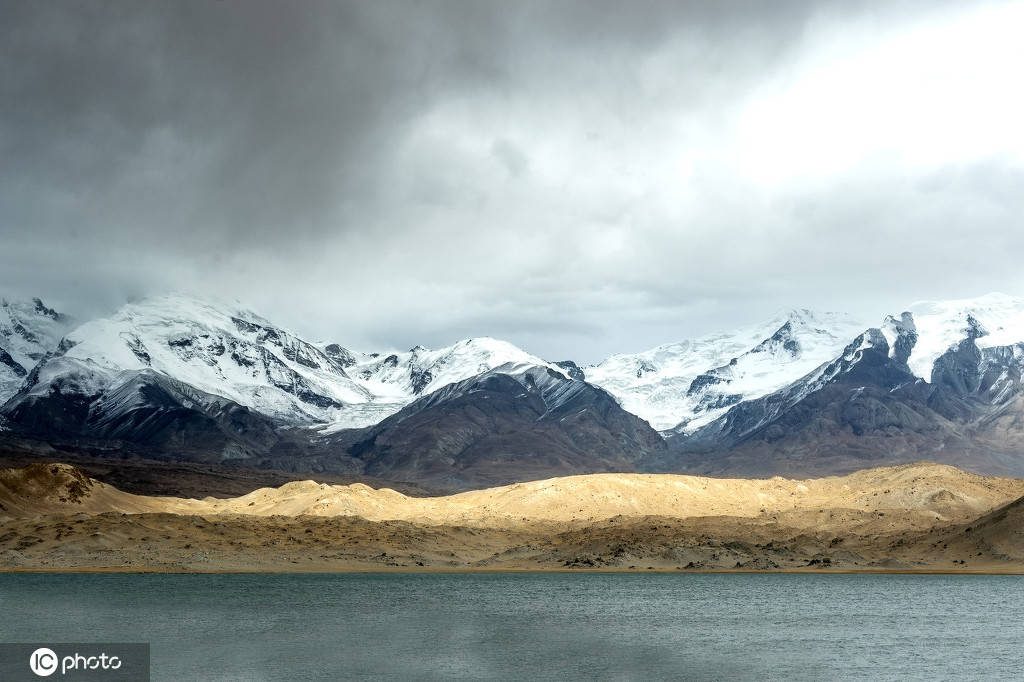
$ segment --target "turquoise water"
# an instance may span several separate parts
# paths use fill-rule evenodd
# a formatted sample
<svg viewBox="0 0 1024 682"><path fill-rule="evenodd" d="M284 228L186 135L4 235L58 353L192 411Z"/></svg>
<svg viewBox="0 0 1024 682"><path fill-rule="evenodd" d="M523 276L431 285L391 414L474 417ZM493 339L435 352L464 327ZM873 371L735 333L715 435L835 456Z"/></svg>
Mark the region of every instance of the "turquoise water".
<svg viewBox="0 0 1024 682"><path fill-rule="evenodd" d="M1024 672L1024 578L1013 576L508 574L463 575L86 575L1 574L0 579L0 642L151 642L153 680L523 679L528 680L651 680L1020 679Z"/></svg>

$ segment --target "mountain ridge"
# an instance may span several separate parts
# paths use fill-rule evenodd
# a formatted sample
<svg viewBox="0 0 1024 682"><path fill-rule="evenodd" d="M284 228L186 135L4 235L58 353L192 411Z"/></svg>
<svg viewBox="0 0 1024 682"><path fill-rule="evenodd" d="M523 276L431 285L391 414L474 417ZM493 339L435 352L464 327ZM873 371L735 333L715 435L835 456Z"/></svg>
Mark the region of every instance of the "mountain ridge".
<svg viewBox="0 0 1024 682"><path fill-rule="evenodd" d="M896 458L922 457L992 473L1021 475L1024 471L1020 447L1024 442L1024 388L1020 379L1024 368L1024 344L978 346L978 341L987 335L979 319L966 312L959 316L963 325L944 326L940 343L934 338L936 325L926 318L920 326L910 311L899 319L889 316L881 328L870 328L846 348L841 356L781 390L730 409L723 417L674 443L681 456L677 464L696 472L813 474L817 472L841 473ZM913 372L910 365L917 345L924 334L926 350L941 344L946 349L934 359L928 381Z"/></svg>
<svg viewBox="0 0 1024 682"><path fill-rule="evenodd" d="M72 443L77 439L152 448L162 457L192 457L205 462L244 461L251 466L428 479L456 486L494 483L528 475L556 475L620 469L749 475L834 473L923 457L991 473L1024 474L1024 396L1024 299L1000 294L946 301L918 302L870 327L845 314L794 309L761 324L613 357L585 368L569 361L549 362L498 338L475 337L433 351L422 346L396 353L363 353L336 342L311 342L241 306L170 294L128 304L113 315L71 326L70 319L39 301L4 306L46 333L19 333L12 324L0 328L0 350L36 338L35 364L18 377L17 391L0 407L0 432ZM551 425L543 416L550 411L541 383L577 397L597 417L575 432ZM523 376L531 376L538 386L523 385ZM663 427L657 440L651 427Z"/></svg>

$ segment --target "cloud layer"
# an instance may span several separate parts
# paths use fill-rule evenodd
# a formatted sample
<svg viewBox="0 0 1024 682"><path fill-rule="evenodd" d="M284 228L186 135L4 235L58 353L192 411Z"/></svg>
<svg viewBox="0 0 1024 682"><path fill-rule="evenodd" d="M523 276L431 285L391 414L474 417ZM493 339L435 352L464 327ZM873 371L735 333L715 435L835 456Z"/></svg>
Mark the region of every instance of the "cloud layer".
<svg viewBox="0 0 1024 682"><path fill-rule="evenodd" d="M849 309L871 318L920 298L967 296L995 289L1020 294L1024 203L1024 96L1018 86L1024 3L848 2L563 2L291 3L205 0L188 2L5 3L0 10L0 231L0 288L13 294L41 294L73 308L99 312L128 298L173 289L241 298L271 318L311 335L366 349L444 344L471 335L501 336L551 358L574 357L584 361L750 322L792 305Z"/></svg>

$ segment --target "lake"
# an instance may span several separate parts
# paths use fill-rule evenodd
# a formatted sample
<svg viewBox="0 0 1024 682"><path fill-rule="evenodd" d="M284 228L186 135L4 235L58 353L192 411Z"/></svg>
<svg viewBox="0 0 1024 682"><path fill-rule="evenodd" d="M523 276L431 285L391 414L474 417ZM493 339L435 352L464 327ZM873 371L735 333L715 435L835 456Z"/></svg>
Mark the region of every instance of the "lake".
<svg viewBox="0 0 1024 682"><path fill-rule="evenodd" d="M728 575L646 574L446 574L174 575L0 574L0 642L150 642L153 680L236 680L449 679L606 680L693 679L697 680L1006 679L1022 677L1024 576L732 574Z"/></svg>

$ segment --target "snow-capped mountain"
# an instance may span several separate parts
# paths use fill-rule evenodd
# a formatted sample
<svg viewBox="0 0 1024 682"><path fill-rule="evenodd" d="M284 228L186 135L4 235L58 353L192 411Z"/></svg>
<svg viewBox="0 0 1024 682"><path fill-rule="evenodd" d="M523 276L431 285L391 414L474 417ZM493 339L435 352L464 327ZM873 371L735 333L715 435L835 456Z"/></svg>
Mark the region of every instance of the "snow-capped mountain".
<svg viewBox="0 0 1024 682"><path fill-rule="evenodd" d="M891 392L919 381L910 372L905 362L915 339L912 325L906 324L896 325L894 318L887 318L892 334L883 333L880 328L871 328L860 334L835 358L778 390L760 397L744 401L730 409L722 416L698 429L686 438L689 443L719 447L736 443L777 421L803 401L832 385L853 382L858 384L853 396L854 400L869 386ZM902 323L908 322L910 318L903 318Z"/></svg>
<svg viewBox="0 0 1024 682"><path fill-rule="evenodd" d="M389 354L385 357L378 354L363 355L356 360L350 370L351 374L377 396L396 398L396 402L406 402L418 396L430 393L441 387L508 364L548 366L563 375L563 370L507 342L487 337L461 340L450 346L434 351L418 345L406 352Z"/></svg>
<svg viewBox="0 0 1024 682"><path fill-rule="evenodd" d="M497 378L502 381L507 378L521 387L515 391L517 398L534 397L540 400L544 407L541 413L541 417L548 415L563 407L584 391L594 389L583 382L575 381L556 369L530 362L509 362L493 368L484 369L477 375L454 382L448 382L438 390L428 393L409 408L420 411L474 394Z"/></svg>
<svg viewBox="0 0 1024 682"><path fill-rule="evenodd" d="M452 345L434 351L418 345L408 351L388 354L372 353L368 354L348 352L347 373L375 397L373 401L360 405L351 405L341 413L333 415L333 420L320 431L325 434L348 428L375 423L396 412L420 396L428 394L442 387L503 366L511 368L533 366L550 368L560 375L568 375L566 370L529 353L507 342L487 337L462 340ZM328 354L337 344L323 346Z"/></svg>
<svg viewBox="0 0 1024 682"><path fill-rule="evenodd" d="M644 418L657 430L691 431L713 420L737 403L759 397L780 389L822 364L836 357L868 325L845 314L796 309L781 314L762 324L657 347L642 353L615 355L595 366L584 368L585 378L615 395L625 409Z"/></svg>
<svg viewBox="0 0 1024 682"><path fill-rule="evenodd" d="M1014 297L999 293L992 293L978 298L943 301L926 301L913 304L909 308L917 334L917 341L907 364L916 376L930 382L935 361L948 350L968 337L973 338L977 347L982 349L1024 342L1024 298Z"/></svg>
<svg viewBox="0 0 1024 682"><path fill-rule="evenodd" d="M323 421L348 404L372 401L372 394L347 376L343 364L308 342L241 307L228 307L177 295L167 295L125 305L112 316L88 322L66 334L63 353L40 370L38 390L46 390L46 386L61 377L80 377L85 390L103 389L121 381L124 372L155 371L210 394L225 398L290 423Z"/></svg>
<svg viewBox="0 0 1024 682"><path fill-rule="evenodd" d="M456 383L452 383L422 397L375 426L361 431L357 440L349 445L347 453L364 464L364 473L394 480L416 480L456 489L577 473L643 469L646 458L663 455L667 449L664 441L645 421L623 410L609 393L584 381L575 380L550 367L511 362Z"/></svg>
<svg viewBox="0 0 1024 682"><path fill-rule="evenodd" d="M130 447L147 456L216 462L245 460L246 466L404 476L458 486L538 475L620 469L742 474L822 474L925 458L995 473L1024 473L1024 300L994 293L974 299L918 303L871 326L842 314L791 310L763 324L611 358L582 370L570 361L551 363L506 342L484 336L435 350L419 347L396 353L361 353L337 343L313 343L239 306L171 295L126 305L115 314L68 330L69 320L38 301L2 304L0 319L0 387L14 393L0 408L3 438L32 438L104 450Z"/></svg>
<svg viewBox="0 0 1024 682"><path fill-rule="evenodd" d="M673 446L685 456L674 464L696 471L742 475L778 473L808 475L849 471L869 465L928 459L992 473L1021 475L1024 471L1024 349L1024 300L995 294L975 299L917 304L899 316L887 316L881 326L865 330L835 358L780 390L733 406L723 415L693 432L677 438Z"/></svg>
<svg viewBox="0 0 1024 682"><path fill-rule="evenodd" d="M29 372L44 356L56 350L61 338L72 325L72 319L48 307L38 298L27 301L0 299L0 405L12 396L18 389Z"/></svg>
<svg viewBox="0 0 1024 682"><path fill-rule="evenodd" d="M131 404L121 387L144 385L131 377L140 373L159 374L196 389L196 393L225 399L290 425L326 424L326 432L375 424L424 393L508 363L549 366L561 373L565 372L505 342L486 338L465 340L434 352L421 347L402 353L385 355L356 353L337 344L313 344L238 305L208 302L181 295L165 295L126 305L112 316L87 322L67 333L57 353L35 370L24 373L31 379L23 394L39 397L58 387L64 392L97 398L91 410L114 406L109 394L115 393Z"/></svg>

